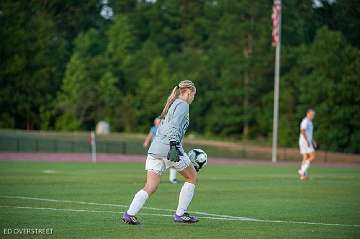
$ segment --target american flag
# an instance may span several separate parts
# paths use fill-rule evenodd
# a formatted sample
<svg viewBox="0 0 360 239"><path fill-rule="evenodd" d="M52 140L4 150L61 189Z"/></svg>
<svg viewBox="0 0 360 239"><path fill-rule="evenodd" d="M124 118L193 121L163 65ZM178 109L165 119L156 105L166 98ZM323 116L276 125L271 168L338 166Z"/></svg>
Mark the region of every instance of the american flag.
<svg viewBox="0 0 360 239"><path fill-rule="evenodd" d="M272 46L275 47L278 45L280 37L280 31L281 9L281 5L280 0L274 0L274 2L272 12L272 23L273 27L272 34Z"/></svg>

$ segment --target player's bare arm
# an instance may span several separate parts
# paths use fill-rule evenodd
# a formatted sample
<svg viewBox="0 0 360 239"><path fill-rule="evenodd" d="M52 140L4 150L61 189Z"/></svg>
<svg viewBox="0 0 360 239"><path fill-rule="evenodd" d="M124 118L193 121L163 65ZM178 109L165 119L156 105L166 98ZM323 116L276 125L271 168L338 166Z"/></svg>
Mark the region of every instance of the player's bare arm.
<svg viewBox="0 0 360 239"><path fill-rule="evenodd" d="M144 148L147 148L149 145L153 136L151 132L149 133L148 134L145 139L144 144L143 143Z"/></svg>

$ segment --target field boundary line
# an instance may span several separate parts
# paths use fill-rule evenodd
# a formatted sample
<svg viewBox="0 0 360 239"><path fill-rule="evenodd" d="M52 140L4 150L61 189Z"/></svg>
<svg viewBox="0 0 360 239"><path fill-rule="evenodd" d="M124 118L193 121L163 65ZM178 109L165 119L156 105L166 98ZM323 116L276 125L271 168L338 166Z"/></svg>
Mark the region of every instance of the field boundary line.
<svg viewBox="0 0 360 239"><path fill-rule="evenodd" d="M27 200L44 201L51 202L70 203L86 205L106 206L124 208L128 208L128 205L118 204L99 203L91 202L78 201L68 200L51 199L45 198L30 197L22 196L15 196L3 195L5 196L0 196L0 198L22 199ZM250 220L254 220L253 218L243 217L234 216L228 215L223 215L211 213L195 211L191 211L191 213L195 213L200 215L225 218L243 219ZM172 209L161 208L147 207L143 207L143 209L158 211L176 212Z"/></svg>
<svg viewBox="0 0 360 239"><path fill-rule="evenodd" d="M253 218L243 217L224 215L215 214L203 212L198 212L192 211L192 213L203 215L198 218L203 219L217 220L232 221L241 221L254 222L273 223L294 224L315 225L330 226L353 227L360 227L360 225L354 224L323 223L319 222L292 221L280 220L257 219ZM117 211L97 210L81 209L61 208L39 207L22 206L4 205L0 205L0 208L7 208L26 209L41 210L64 211L78 212L101 213L105 213L120 214L124 211ZM127 205L98 203L78 201L65 200L38 198L19 196L0 196L0 198L26 199L33 200L53 202L59 202L80 204L106 206L123 207L121 208L128 207ZM138 213L141 215L155 216L168 217L172 217L173 215L166 214L144 213ZM174 212L174 210L149 207L144 207L144 209L162 211L169 211Z"/></svg>

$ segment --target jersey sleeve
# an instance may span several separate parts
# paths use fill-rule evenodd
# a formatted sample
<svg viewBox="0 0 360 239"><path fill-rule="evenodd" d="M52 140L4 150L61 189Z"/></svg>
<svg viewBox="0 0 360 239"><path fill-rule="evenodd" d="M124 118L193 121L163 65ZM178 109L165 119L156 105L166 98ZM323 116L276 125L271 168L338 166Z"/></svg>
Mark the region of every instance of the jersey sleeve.
<svg viewBox="0 0 360 239"><path fill-rule="evenodd" d="M302 120L300 127L300 130L304 130L302 129L306 130L307 128L307 120L303 119L305 120Z"/></svg>
<svg viewBox="0 0 360 239"><path fill-rule="evenodd" d="M149 133L153 135L154 137L156 134L156 128L154 126L150 128Z"/></svg>
<svg viewBox="0 0 360 239"><path fill-rule="evenodd" d="M172 117L169 123L170 128L169 129L169 140L172 141L180 142L181 138L180 128L182 123L182 122L189 112L189 105L185 103L179 103L179 104L175 106Z"/></svg>

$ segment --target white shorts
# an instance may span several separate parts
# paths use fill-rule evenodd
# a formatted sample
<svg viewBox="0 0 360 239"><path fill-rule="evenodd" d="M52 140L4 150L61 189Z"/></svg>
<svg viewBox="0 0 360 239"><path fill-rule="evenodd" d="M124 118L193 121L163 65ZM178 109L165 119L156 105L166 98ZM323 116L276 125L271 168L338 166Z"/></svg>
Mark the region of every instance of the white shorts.
<svg viewBox="0 0 360 239"><path fill-rule="evenodd" d="M178 172L183 170L188 167L191 163L191 162L189 158L185 152L184 156L180 156L180 161L178 162L173 162L169 160L165 157L166 158L157 158L152 155L148 155L146 161L145 170L151 170L153 171L160 176L169 168L171 167L175 168Z"/></svg>
<svg viewBox="0 0 360 239"><path fill-rule="evenodd" d="M299 143L300 153L303 154L307 154L311 153L315 151L313 146L314 145L310 144L310 147L304 137L300 137L299 139Z"/></svg>

